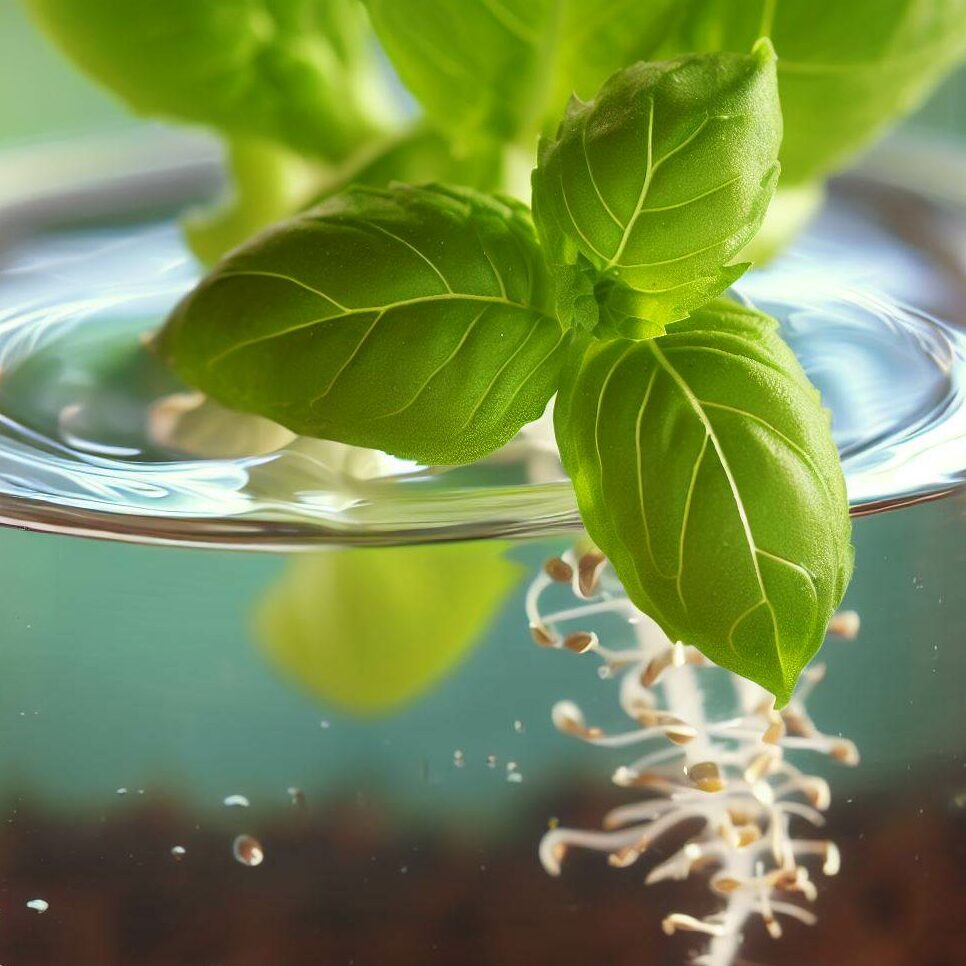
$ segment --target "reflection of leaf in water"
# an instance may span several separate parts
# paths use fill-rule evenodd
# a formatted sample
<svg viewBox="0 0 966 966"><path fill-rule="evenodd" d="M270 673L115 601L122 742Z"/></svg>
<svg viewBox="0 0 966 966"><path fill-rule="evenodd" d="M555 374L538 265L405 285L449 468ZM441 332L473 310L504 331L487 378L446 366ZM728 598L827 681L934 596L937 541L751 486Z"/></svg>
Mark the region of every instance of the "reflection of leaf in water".
<svg viewBox="0 0 966 966"><path fill-rule="evenodd" d="M505 544L489 542L399 548L343 550L295 558L256 609L256 628L260 645L273 664L320 698L357 715L373 715L393 711L431 688L478 642L502 603L523 575L524 567L505 558Z"/></svg>

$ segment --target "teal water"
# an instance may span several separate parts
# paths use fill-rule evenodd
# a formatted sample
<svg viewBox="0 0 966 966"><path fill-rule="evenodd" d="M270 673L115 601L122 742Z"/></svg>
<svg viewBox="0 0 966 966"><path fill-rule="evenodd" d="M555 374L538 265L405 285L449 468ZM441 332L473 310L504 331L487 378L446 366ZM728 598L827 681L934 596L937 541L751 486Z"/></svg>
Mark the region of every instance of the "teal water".
<svg viewBox="0 0 966 966"><path fill-rule="evenodd" d="M530 644L522 602L525 579L509 594L466 657L440 684L386 720L360 721L301 691L297 680L273 666L251 629L254 605L289 565L283 557L131 546L0 530L0 609L4 615L0 715L7 738L0 747L0 795L32 791L54 809L102 809L118 786L174 788L197 808L219 808L222 797L239 789L267 807L284 800L289 784L324 793L364 773L383 776L401 806L472 807L484 789L499 796L484 809L511 809L530 787L572 772L575 750L549 727L549 706L566 693L597 706L600 685L568 655L542 652ZM841 781L873 779L929 758L966 752L966 646L966 604L960 583L966 556L966 501L950 499L856 522L857 573L844 606L858 610L863 622L859 641L825 645L830 675L817 696L816 717L853 737L863 750L862 774L843 773ZM468 760L483 762L487 753L512 754L525 763L526 789L497 788L476 768L449 781L454 748L463 748ZM565 542L514 545L507 553L533 570ZM428 793L420 787L423 756L440 782ZM526 722L525 736L512 732L516 719Z"/></svg>
<svg viewBox="0 0 966 966"><path fill-rule="evenodd" d="M348 712L352 697L336 674L321 686L343 690L337 700L321 698L310 646L295 669L272 658L255 618L268 595L309 559L117 544L6 530L0 532L0 606L4 615L0 696L0 908L0 962L22 966L67 962L83 918L90 963L366 963L543 962L540 944L557 935L556 963L583 963L592 951L563 941L589 915L614 907L669 912L668 894L591 857L576 860L554 881L540 867L535 850L549 818L596 823L605 805L628 800L607 779L620 756L576 743L551 727L550 708L561 698L576 699L591 718L614 718L615 682L599 680L582 658L533 646L523 612L524 585L562 541L508 546L513 579L452 669L386 714ZM966 501L956 497L857 521L857 573L845 604L862 615L859 639L825 644L828 676L809 707L826 732L851 736L863 756L855 770L814 762L833 787L828 822L843 852L843 872L820 886L817 925L764 948L773 963L806 964L843 927L841 914L875 863L898 863L905 878L885 897L904 908L907 883L946 881L949 863L964 846L966 770L966 599L961 592L966 550ZM616 927L596 930L603 962L678 963L684 946L661 936L657 919L628 936ZM484 923L520 888L527 892L500 934L503 952L472 953ZM265 855L259 868L244 868L230 854L238 834L255 835ZM350 624L317 628L318 651L355 648ZM267 934L240 938L229 926L243 909L262 911ZM361 596L379 608L390 642L401 615L377 588ZM934 915L954 907L962 893L944 886ZM933 919L919 915L904 944L934 928ZM389 948L372 932L374 918L398 938ZM851 925L861 931L871 913L859 902ZM250 808L224 806L229 795L246 795ZM374 570L377 556L408 551L361 550ZM867 854L866 835L893 843ZM35 897L51 903L42 915L24 904ZM275 936L270 957L257 952L266 935ZM336 929L317 906L340 919Z"/></svg>

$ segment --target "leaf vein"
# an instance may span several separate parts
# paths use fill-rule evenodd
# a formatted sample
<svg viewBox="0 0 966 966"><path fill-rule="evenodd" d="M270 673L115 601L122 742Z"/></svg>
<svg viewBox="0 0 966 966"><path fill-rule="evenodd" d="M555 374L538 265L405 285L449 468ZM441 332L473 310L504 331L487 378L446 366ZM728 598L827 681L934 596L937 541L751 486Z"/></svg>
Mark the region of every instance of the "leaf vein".
<svg viewBox="0 0 966 966"><path fill-rule="evenodd" d="M721 403L705 400L698 400L703 406L732 412L737 415L745 417L763 426L779 438L805 462L819 481L829 500L833 499L828 483L823 474L819 470L810 453L780 430L770 421L747 410Z"/></svg>
<svg viewBox="0 0 966 966"><path fill-rule="evenodd" d="M400 236L377 224L363 219L362 223L394 240L417 255L436 275L444 286L447 292L453 294L454 290L442 271L427 255L414 245Z"/></svg>
<svg viewBox="0 0 966 966"><path fill-rule="evenodd" d="M642 213L663 212L682 209L694 203L725 189L741 179L741 175L737 175L715 186L685 200L662 206L648 206L642 209Z"/></svg>
<svg viewBox="0 0 966 966"><path fill-rule="evenodd" d="M397 416L415 404L418 399L436 376L449 366L467 341L478 323L490 307L485 305L467 327L455 346L443 361L429 375L408 402L396 410L382 414L372 418L379 420Z"/></svg>
<svg viewBox="0 0 966 966"><path fill-rule="evenodd" d="M635 421L635 444L638 494L641 518L645 536L645 543L654 568L657 574L668 579L673 579L673 575L663 573L657 561L653 548L651 535L646 510L643 476L643 448L641 444L641 434L643 426L643 419L660 367L654 366L644 396Z"/></svg>
<svg viewBox="0 0 966 966"><path fill-rule="evenodd" d="M581 127L581 145L586 167L591 184L602 206L607 214L620 229L624 230L624 225L615 214L605 199L594 174L587 149L586 136L586 130L587 126L585 122Z"/></svg>
<svg viewBox="0 0 966 966"><path fill-rule="evenodd" d="M314 326L372 312L381 314L399 308L440 301L450 301L454 302L469 301L486 302L544 317L538 310L516 302L498 297L456 293L423 296L402 300L384 305L353 308L341 314L309 320L285 329L273 331L234 344L212 359L210 364L222 361L225 357L250 346L284 337Z"/></svg>
<svg viewBox="0 0 966 966"><path fill-rule="evenodd" d="M377 314L373 321L363 334L359 341L330 380L323 392L309 400L308 406L313 407L328 395L338 380L349 366L356 358L372 334L379 322L385 316L385 309Z"/></svg>
<svg viewBox="0 0 966 966"><path fill-rule="evenodd" d="M288 282L317 296L332 304L341 311L347 313L353 311L339 302L323 291L313 287L294 277L285 274L262 270L246 269L222 272L217 275L216 281L220 279L242 277L263 277L272 278Z"/></svg>
<svg viewBox="0 0 966 966"><path fill-rule="evenodd" d="M720 465L729 485L748 548L750 558L763 603L767 603L771 615L774 634L774 644L778 663L784 677L785 671L784 661L779 644L779 634L776 614L770 602L758 562L757 547L745 506L723 447L708 416L697 398L685 380L667 358L653 339L646 344L654 355L658 362L668 373L678 386L680 391L698 419L703 425L715 450ZM734 629L734 624L729 637L729 643Z"/></svg>
<svg viewBox="0 0 966 966"><path fill-rule="evenodd" d="M520 392L525 386L548 360L552 358L561 344L570 333L567 331L562 331L552 347L520 381L504 407L503 412L504 415L509 412L513 404Z"/></svg>
<svg viewBox="0 0 966 966"><path fill-rule="evenodd" d="M678 596L683 608L687 612L687 604L683 595L682 579L684 571L684 556L686 535L691 509L693 497L696 487L700 467L706 453L710 437L707 433L702 442L701 448L693 466L685 501L684 513L680 533L679 542L678 569L675 579Z"/></svg>

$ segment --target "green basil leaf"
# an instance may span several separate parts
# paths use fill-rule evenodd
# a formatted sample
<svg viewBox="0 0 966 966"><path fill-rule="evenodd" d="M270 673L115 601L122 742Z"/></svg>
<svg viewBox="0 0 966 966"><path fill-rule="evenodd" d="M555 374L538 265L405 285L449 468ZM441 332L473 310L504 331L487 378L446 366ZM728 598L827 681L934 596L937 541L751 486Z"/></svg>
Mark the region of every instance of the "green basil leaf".
<svg viewBox="0 0 966 966"><path fill-rule="evenodd" d="M460 142L472 142L481 135L510 141L527 140L558 118L572 92L590 97L611 72L640 58L663 37L675 0L513 0L365 0L378 36L401 77L439 128L450 133Z"/></svg>
<svg viewBox="0 0 966 966"><path fill-rule="evenodd" d="M299 433L381 450L426 463L461 463L476 460L509 440L522 425L539 417L556 388L568 337L549 309L553 295L526 207L464 189L395 187L386 190L356 188L272 229L230 254L175 310L160 337L159 349L184 379L227 406L265 416Z"/></svg>
<svg viewBox="0 0 966 966"><path fill-rule="evenodd" d="M746 50L769 22L764 6L774 9L770 34L779 57L777 72L786 131L780 155L783 183L798 184L839 169L889 123L915 108L938 82L966 53L966 0L779 0L686 0L677 7L678 24L671 30L662 50L665 54L717 50Z"/></svg>
<svg viewBox="0 0 966 966"><path fill-rule="evenodd" d="M341 158L377 125L372 113L378 96L378 70L369 45L370 36L365 12L358 0L79 0L26 0L41 26L85 72L121 96L137 113L211 125L232 136L270 139L312 155Z"/></svg>
<svg viewBox="0 0 966 966"><path fill-rule="evenodd" d="M637 64L612 76L592 102L572 104L554 140L543 141L533 180L534 213L550 260L569 266L584 260L609 282L601 308L620 329L624 319L645 319L660 328L683 317L727 288L748 266L727 264L758 231L778 178L777 156L782 128L776 85L774 52L765 40L750 55L720 54L687 57L671 62Z"/></svg>
<svg viewBox="0 0 966 966"><path fill-rule="evenodd" d="M483 542L383 549L360 549L304 556L292 561L257 609L256 626L261 646L272 663L309 692L351 714L365 717L392 713L420 697L454 669L480 639L526 570L506 557L506 546L497 542Z"/></svg>
<svg viewBox="0 0 966 966"><path fill-rule="evenodd" d="M562 377L554 418L558 445L591 538L611 560L631 599L672 637L697 647L716 663L752 679L786 702L803 667L820 647L829 618L841 600L851 573L852 560L847 495L827 416L815 391L769 317L720 299L652 341L598 341L582 336Z"/></svg>

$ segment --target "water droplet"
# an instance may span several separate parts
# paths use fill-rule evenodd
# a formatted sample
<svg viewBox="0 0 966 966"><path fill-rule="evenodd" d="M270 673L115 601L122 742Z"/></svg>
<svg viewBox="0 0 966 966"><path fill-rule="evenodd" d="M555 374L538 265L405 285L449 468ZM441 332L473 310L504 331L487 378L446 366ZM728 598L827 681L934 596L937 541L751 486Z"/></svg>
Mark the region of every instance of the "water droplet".
<svg viewBox="0 0 966 966"><path fill-rule="evenodd" d="M453 760L454 766L458 768L462 768L464 764L464 753L458 749L453 752Z"/></svg>
<svg viewBox="0 0 966 966"><path fill-rule="evenodd" d="M176 845L171 848L171 854L176 861L180 861L186 854L186 848L180 845Z"/></svg>
<svg viewBox="0 0 966 966"><path fill-rule="evenodd" d="M491 768L495 768L497 763L497 759L494 754L488 754L486 760L487 767Z"/></svg>
<svg viewBox="0 0 966 966"><path fill-rule="evenodd" d="M49 910L49 903L45 900L40 898L28 900L26 903L26 907L42 914Z"/></svg>
<svg viewBox="0 0 966 966"><path fill-rule="evenodd" d="M287 790L292 805L299 808L305 807L305 793L299 788L291 785Z"/></svg>
<svg viewBox="0 0 966 966"><path fill-rule="evenodd" d="M252 867L260 865L264 858L263 849L259 841L250 835L243 834L236 837L233 843L232 849L235 859L241 864Z"/></svg>
<svg viewBox="0 0 966 966"><path fill-rule="evenodd" d="M250 806L250 802L246 796L239 794L233 794L226 797L223 801L224 806L229 807L238 807L247 808Z"/></svg>
<svg viewBox="0 0 966 966"><path fill-rule="evenodd" d="M524 733L525 729L524 723L520 720L516 719L513 724L514 730L518 735Z"/></svg>

